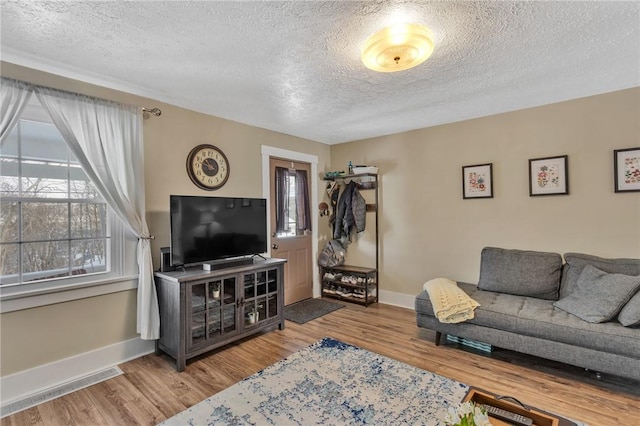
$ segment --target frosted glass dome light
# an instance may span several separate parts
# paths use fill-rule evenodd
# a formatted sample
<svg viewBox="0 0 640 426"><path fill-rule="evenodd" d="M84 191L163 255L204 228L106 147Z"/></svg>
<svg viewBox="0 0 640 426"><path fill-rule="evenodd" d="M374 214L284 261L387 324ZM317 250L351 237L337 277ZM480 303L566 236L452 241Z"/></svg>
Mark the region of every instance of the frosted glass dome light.
<svg viewBox="0 0 640 426"><path fill-rule="evenodd" d="M433 35L427 27L417 24L401 24L385 28L369 37L364 44L362 51L362 61L367 68L380 72L393 72L405 70L416 66L422 63L432 55L434 48Z"/></svg>

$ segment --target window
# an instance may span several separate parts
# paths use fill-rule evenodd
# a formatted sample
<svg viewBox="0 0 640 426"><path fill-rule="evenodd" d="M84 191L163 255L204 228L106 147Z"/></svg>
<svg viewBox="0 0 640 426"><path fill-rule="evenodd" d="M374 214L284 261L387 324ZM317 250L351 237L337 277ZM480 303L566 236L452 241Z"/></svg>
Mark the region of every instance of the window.
<svg viewBox="0 0 640 426"><path fill-rule="evenodd" d="M298 235L302 235L311 230L310 221L311 216L309 210L309 196L307 174L306 170L288 169L283 167L275 166L276 216L276 229L275 236L280 238L285 237L294 237Z"/></svg>
<svg viewBox="0 0 640 426"><path fill-rule="evenodd" d="M76 276L110 272L112 264L111 215L109 207L91 182L57 130L41 107L32 101L2 147L0 154L0 286L4 287L12 285L51 281L56 282Z"/></svg>
<svg viewBox="0 0 640 426"><path fill-rule="evenodd" d="M285 204L285 222L284 229L276 234L279 237L296 236L298 228L297 224L298 221L296 203L296 174L290 174L288 181L289 184L287 194L288 201Z"/></svg>

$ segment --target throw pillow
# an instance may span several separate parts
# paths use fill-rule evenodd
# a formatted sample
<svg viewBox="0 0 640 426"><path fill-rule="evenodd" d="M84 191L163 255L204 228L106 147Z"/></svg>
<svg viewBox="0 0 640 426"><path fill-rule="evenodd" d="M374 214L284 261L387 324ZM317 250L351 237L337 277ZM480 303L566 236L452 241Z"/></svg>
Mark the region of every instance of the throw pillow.
<svg viewBox="0 0 640 426"><path fill-rule="evenodd" d="M620 274L609 274L590 265L585 265L577 281L576 290L568 296L554 303L555 306L588 322L593 323L607 322L616 316L630 299L640 288L640 276L631 276Z"/></svg>
<svg viewBox="0 0 640 426"><path fill-rule="evenodd" d="M563 268L560 291L560 298L567 296L575 290L577 281L583 268L588 264L608 273L630 275L640 275L640 259L627 259L623 258L611 259L585 254L577 253L566 253L564 256L566 262Z"/></svg>
<svg viewBox="0 0 640 426"><path fill-rule="evenodd" d="M627 327L640 326L640 291L638 291L629 301L623 308L618 316L618 320L622 325Z"/></svg>

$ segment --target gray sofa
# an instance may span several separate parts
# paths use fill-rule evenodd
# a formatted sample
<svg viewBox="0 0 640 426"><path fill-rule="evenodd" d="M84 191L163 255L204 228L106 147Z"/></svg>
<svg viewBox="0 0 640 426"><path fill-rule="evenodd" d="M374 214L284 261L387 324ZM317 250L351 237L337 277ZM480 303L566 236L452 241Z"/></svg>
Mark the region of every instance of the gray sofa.
<svg viewBox="0 0 640 426"><path fill-rule="evenodd" d="M458 283L458 287L482 305L475 310L475 318L461 323L442 323L436 317L427 291L423 291L416 296L415 304L418 326L436 331L436 346L443 333L573 365L596 371L640 380L640 259L606 259L585 254L571 253L565 254L563 263L561 254L486 247L482 250L480 278L478 284Z"/></svg>

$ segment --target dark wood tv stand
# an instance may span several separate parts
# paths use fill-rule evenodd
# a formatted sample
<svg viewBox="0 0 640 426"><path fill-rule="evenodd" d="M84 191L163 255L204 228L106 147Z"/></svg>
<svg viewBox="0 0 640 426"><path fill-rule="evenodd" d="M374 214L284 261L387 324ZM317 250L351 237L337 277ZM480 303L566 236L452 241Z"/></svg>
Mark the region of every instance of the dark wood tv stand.
<svg viewBox="0 0 640 426"><path fill-rule="evenodd" d="M166 353L175 359L177 371L184 371L188 359L264 330L277 327L281 330L285 328L284 311L284 259L269 259L263 260L254 258L251 264L223 268L206 271L200 266L179 271L165 272L156 272L155 277L160 313L160 338L156 342L156 354Z"/></svg>

